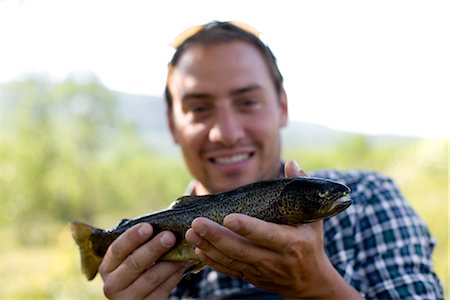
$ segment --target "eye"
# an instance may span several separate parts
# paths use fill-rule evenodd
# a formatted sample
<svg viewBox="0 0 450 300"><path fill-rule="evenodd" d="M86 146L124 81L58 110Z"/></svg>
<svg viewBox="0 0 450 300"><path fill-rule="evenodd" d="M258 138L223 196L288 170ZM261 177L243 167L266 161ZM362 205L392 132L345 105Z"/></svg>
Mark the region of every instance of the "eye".
<svg viewBox="0 0 450 300"><path fill-rule="evenodd" d="M184 113L190 117L195 122L204 120L206 118L210 115L213 108L208 102L202 101L189 101L184 107Z"/></svg>
<svg viewBox="0 0 450 300"><path fill-rule="evenodd" d="M210 106L206 103L200 102L192 102L187 106L187 110L195 115L199 114L203 114L209 111L210 110Z"/></svg>
<svg viewBox="0 0 450 300"><path fill-rule="evenodd" d="M189 109L191 110L191 111L195 113L202 113L207 111L208 109L209 108L205 105L195 105Z"/></svg>
<svg viewBox="0 0 450 300"><path fill-rule="evenodd" d="M257 109L260 105L260 101L256 100L258 99L250 98L243 98L238 101L238 107L243 110L253 110Z"/></svg>
<svg viewBox="0 0 450 300"><path fill-rule="evenodd" d="M329 192L327 191L323 192L319 192L318 195L319 197L324 198L327 196L328 196Z"/></svg>
<svg viewBox="0 0 450 300"><path fill-rule="evenodd" d="M242 105L247 106L251 106L256 104L256 101L252 99L246 99L242 101Z"/></svg>

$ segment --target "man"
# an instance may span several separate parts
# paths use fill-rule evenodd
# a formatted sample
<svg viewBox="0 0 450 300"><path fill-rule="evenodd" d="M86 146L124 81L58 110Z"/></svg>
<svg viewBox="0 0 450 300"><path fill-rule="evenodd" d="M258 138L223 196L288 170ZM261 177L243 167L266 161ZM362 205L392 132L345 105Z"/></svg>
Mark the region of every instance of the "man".
<svg viewBox="0 0 450 300"><path fill-rule="evenodd" d="M152 227L147 224L140 224L120 236L110 247L100 268L106 297L117 299L146 298L150 299L179 298L248 298L259 299L296 298L331 298L342 299L375 298L442 298L442 289L431 264L431 254L434 243L425 226L389 179L372 172L349 172L323 171L309 174L342 181L352 188L353 205L341 214L326 220L294 227L275 224L238 214L226 216L223 227L205 218L194 219L191 229L186 233L186 239L197 247L196 254L209 266L199 273L183 277L183 272L191 267L187 262L155 262L176 243L173 234L164 231L152 238ZM288 117L287 100L275 58L270 51L248 27L228 22L213 22L206 25L193 28L176 41L176 51L169 66L166 90L168 122L174 141L181 146L187 166L195 179L189 193L199 195L219 192L260 180L281 177L307 176L292 160L283 165L280 154L280 129L286 125Z"/></svg>

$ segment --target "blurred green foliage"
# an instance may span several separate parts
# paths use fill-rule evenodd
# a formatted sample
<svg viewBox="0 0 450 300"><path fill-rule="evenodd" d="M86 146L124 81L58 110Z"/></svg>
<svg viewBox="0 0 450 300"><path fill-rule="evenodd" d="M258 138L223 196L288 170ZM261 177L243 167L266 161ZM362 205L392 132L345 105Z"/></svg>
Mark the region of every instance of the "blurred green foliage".
<svg viewBox="0 0 450 300"><path fill-rule="evenodd" d="M58 84L53 84L43 79L29 78L23 81L10 84L6 88L8 97L14 99L14 123L4 136L1 151L2 164L3 202L6 213L2 214L1 223L5 225L12 224L19 230L17 238L21 239L24 244L48 238L41 234L32 235L30 239L29 225L48 221L63 222L75 218L79 218L91 223L102 213L128 212L138 208L143 209L161 208L169 200L177 195L188 180L187 173L178 171L179 160L165 159L152 155L139 139L132 125L124 122L115 110L115 94L106 89L94 78L80 83L70 78ZM168 177L173 179L167 182Z"/></svg>
<svg viewBox="0 0 450 300"><path fill-rule="evenodd" d="M83 299L102 298L101 280L97 278L92 282L86 282L80 271L78 252L67 227L68 220L79 219L103 227L109 227L122 218L132 217L164 207L183 193L190 177L180 157L153 153L145 146L132 124L127 123L116 109L116 95L102 86L96 78L87 78L82 81L70 78L56 84L41 77L32 77L3 86L4 96L14 100L14 108L2 116L1 167L0 177L1 191L1 249L0 298L17 299L31 298L36 299L60 298ZM443 281L448 296L448 170L449 141L427 140L399 145L374 145L364 135L355 135L349 139L344 139L332 147L312 149L284 149L283 156L287 159L296 159L304 170L327 168L347 169L351 168L379 170L395 179L412 204L429 225L432 233L438 239L434 258L438 273Z"/></svg>

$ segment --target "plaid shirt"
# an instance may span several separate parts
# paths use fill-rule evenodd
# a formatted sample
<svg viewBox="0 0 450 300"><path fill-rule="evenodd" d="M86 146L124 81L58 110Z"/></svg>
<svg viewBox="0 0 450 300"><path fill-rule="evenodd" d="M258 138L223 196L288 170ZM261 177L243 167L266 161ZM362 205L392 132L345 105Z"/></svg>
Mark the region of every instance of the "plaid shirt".
<svg viewBox="0 0 450 300"><path fill-rule="evenodd" d="M309 172L310 176L327 178L342 182L350 187L353 204L343 212L324 221L324 242L327 254L331 262L344 279L366 298L379 299L443 299L443 293L441 284L433 269L432 252L435 242L424 223L404 198L395 184L388 178L376 172L362 171L352 171L346 172L327 170ZM186 275L172 293L169 299L188 299L192 298L209 299L281 299L281 297L256 288L246 281L219 273L207 267L197 274Z"/></svg>

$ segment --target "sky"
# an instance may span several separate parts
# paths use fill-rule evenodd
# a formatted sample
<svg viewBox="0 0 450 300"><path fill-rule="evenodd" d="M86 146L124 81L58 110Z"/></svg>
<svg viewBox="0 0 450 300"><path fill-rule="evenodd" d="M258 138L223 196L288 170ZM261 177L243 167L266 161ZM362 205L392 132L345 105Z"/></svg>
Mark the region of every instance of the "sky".
<svg viewBox="0 0 450 300"><path fill-rule="evenodd" d="M290 119L297 121L310 122L336 129L371 134L407 135L435 138L450 137L450 85L450 1L416 0L339 1L243 0L212 1L202 0L151 1L145 0L0 0L0 81L4 83L19 79L27 74L43 74L57 80L70 75L93 73L110 89L130 93L157 96L163 95L167 64L174 51L170 45L174 38L186 28L214 20L234 20L247 23L259 31L262 39L274 52L285 80L285 86L288 96Z"/></svg>

